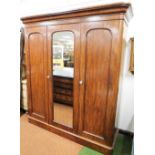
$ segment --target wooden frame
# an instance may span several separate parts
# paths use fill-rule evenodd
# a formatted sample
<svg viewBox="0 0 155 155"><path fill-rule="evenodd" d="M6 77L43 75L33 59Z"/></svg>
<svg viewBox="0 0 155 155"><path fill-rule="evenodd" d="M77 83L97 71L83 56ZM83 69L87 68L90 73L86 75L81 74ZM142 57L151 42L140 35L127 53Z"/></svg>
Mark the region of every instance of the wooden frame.
<svg viewBox="0 0 155 155"><path fill-rule="evenodd" d="M79 72L78 67L79 69L78 62L80 48L79 43L80 39L79 35L80 29L80 25L76 24L63 24L65 25L57 26L58 27L48 26L47 28L48 36L51 36L49 37L48 38L48 43L47 41L48 47L48 74L49 76L52 72L51 67L53 62L51 62L52 55L53 51L50 49L52 49L51 38L53 42L53 38L52 37L55 32L59 32L68 31L73 32L74 36L74 57L76 57L75 61L74 62L74 72L73 89L74 90L73 97L74 95L73 100L74 100L73 103L74 103L73 108L73 128L70 128L63 125L58 124L54 122L54 113L52 104L48 106L50 107L49 114L49 123L51 124L55 123L55 125L62 126L60 127L73 132L76 132L78 129L78 121L77 123L78 117L78 111L75 109L78 109L78 102L79 86L76 81L79 81ZM51 89L52 84L53 76L48 82L48 90L49 94L48 103L53 100L53 89Z"/></svg>
<svg viewBox="0 0 155 155"><path fill-rule="evenodd" d="M134 74L134 38L130 38L130 64L129 71Z"/></svg>
<svg viewBox="0 0 155 155"><path fill-rule="evenodd" d="M119 82L119 77L121 70L124 40L124 32L128 22L130 14L132 14L131 5L128 3L118 3L114 4L110 4L75 10L53 14L25 17L21 19L25 25L25 45L26 55L28 87L28 95L29 117L30 122L76 142L87 146L97 150L107 155L111 155L115 142L117 131L115 128L115 119L117 102L117 98ZM76 73L74 83L75 90L74 95L75 104L74 113L74 129L72 130L66 128L53 122L53 111L51 102L53 97L51 87L51 81L54 77L51 77L51 63L53 63L51 59L51 34L61 30L73 30L76 35L76 63L75 67ZM96 63L90 63L93 56L88 59L85 59L86 51L86 46L89 52L93 44L96 51L100 51L102 55L98 61L104 63L101 70L92 75L97 78L95 86L96 85L104 87L104 92L102 88L100 93L97 89L91 90L93 95L97 90L98 94L105 94L103 99L101 95L100 96L100 101L98 106L93 112L93 104L89 105L89 110L85 113L84 108L85 103L83 95L86 91L85 85L79 85L80 80L84 81L86 79L90 86L95 83L92 81L89 82L85 77L86 69L82 66L91 65L91 68L95 68ZM99 120L98 126L99 130L94 132L94 128L97 120L93 119L93 114L98 120L101 115L103 119ZM105 46L96 40L90 39L96 37L100 40L105 43ZM91 123L85 129L83 125L87 122ZM90 121L87 116L87 121L84 119L86 115L90 116ZM107 75L104 79L100 76L105 74ZM88 46L87 45L87 41L93 43ZM106 82L106 89L102 84ZM104 57L104 61L102 61L101 57ZM32 74L36 74L32 78ZM86 98L90 101L89 97ZM98 50L97 47L101 47ZM103 48L105 52L102 52ZM108 66L104 69L102 68Z"/></svg>

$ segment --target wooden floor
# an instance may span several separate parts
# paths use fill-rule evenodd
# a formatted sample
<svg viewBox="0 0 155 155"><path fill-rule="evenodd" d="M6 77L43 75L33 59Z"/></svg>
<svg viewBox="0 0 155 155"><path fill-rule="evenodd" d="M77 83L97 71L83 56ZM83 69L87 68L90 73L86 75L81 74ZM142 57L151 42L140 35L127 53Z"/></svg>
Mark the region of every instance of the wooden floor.
<svg viewBox="0 0 155 155"><path fill-rule="evenodd" d="M73 107L68 105L56 103L54 103L54 121L58 123L69 127L73 127Z"/></svg>
<svg viewBox="0 0 155 155"><path fill-rule="evenodd" d="M20 155L78 155L83 146L78 144L74 142L59 136L48 131L39 127L29 123L28 120L28 118L26 114L23 114L20 119Z"/></svg>

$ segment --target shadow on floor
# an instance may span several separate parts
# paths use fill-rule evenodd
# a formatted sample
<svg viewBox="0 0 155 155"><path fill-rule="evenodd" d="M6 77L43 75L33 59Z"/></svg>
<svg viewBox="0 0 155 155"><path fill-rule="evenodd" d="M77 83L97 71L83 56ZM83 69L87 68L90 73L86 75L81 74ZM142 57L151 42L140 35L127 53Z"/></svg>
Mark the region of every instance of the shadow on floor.
<svg viewBox="0 0 155 155"><path fill-rule="evenodd" d="M25 110L21 109L20 110L20 116L24 115L26 112Z"/></svg>

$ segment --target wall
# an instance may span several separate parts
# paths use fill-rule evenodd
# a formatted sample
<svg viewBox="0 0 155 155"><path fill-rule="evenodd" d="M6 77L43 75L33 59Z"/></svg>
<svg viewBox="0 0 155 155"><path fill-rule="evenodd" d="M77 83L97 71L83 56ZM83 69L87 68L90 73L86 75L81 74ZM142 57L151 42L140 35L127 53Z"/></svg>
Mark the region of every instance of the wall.
<svg viewBox="0 0 155 155"><path fill-rule="evenodd" d="M133 91L133 87L134 79L132 74L128 71L129 67L130 49L130 47L128 43L127 46L125 53L124 66L122 75L122 79L121 84L122 82L121 88L119 94L118 101L117 114L116 127L121 128L119 129L127 130L133 132L133 123L134 115L133 104L134 100ZM20 15L21 17L45 13L49 13L74 9L83 7L87 6L91 6L101 4L105 4L115 2L119 2L118 0L58 0L54 1L48 0L21 0ZM129 29L127 34L127 38L134 35L133 34L133 19L129 25ZM121 2L130 2L130 0L122 0Z"/></svg>
<svg viewBox="0 0 155 155"><path fill-rule="evenodd" d="M97 0L21 0L20 7L20 15L23 16L33 15L35 14L50 13L55 12L68 10L72 9L79 8L87 6L91 6L101 4L105 4L115 2L129 2L130 0Z"/></svg>
<svg viewBox="0 0 155 155"><path fill-rule="evenodd" d="M118 99L117 115L116 124L117 127L123 130L128 130L126 131L134 132L134 76L130 71L129 73L130 57L130 44L129 39L134 36L134 18L132 18L128 26L127 36L126 43L126 47L124 55L123 70L121 76L121 82L119 94Z"/></svg>

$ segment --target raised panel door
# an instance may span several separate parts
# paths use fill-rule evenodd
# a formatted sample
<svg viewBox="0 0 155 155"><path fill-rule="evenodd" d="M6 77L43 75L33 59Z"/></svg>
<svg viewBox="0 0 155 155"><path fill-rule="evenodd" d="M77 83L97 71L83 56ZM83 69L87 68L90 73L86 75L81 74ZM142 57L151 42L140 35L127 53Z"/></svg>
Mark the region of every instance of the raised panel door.
<svg viewBox="0 0 155 155"><path fill-rule="evenodd" d="M80 135L84 136L84 137L92 139L102 143L107 143L111 146L111 140L114 135L114 128L116 105L117 97L116 97L118 85L119 70L120 60L120 56L121 52L119 51L121 46L119 31L121 25L119 21L101 21L99 22L90 22L81 24L81 52L80 75L80 79L82 82L80 89L80 122L79 131Z"/></svg>
<svg viewBox="0 0 155 155"><path fill-rule="evenodd" d="M46 65L45 64L46 44L46 27L34 27L32 28L27 28L26 31L26 45L27 65L27 73L28 85L28 89L29 109L29 115L39 119L43 121L47 121L47 108L46 104L45 85L45 69Z"/></svg>

